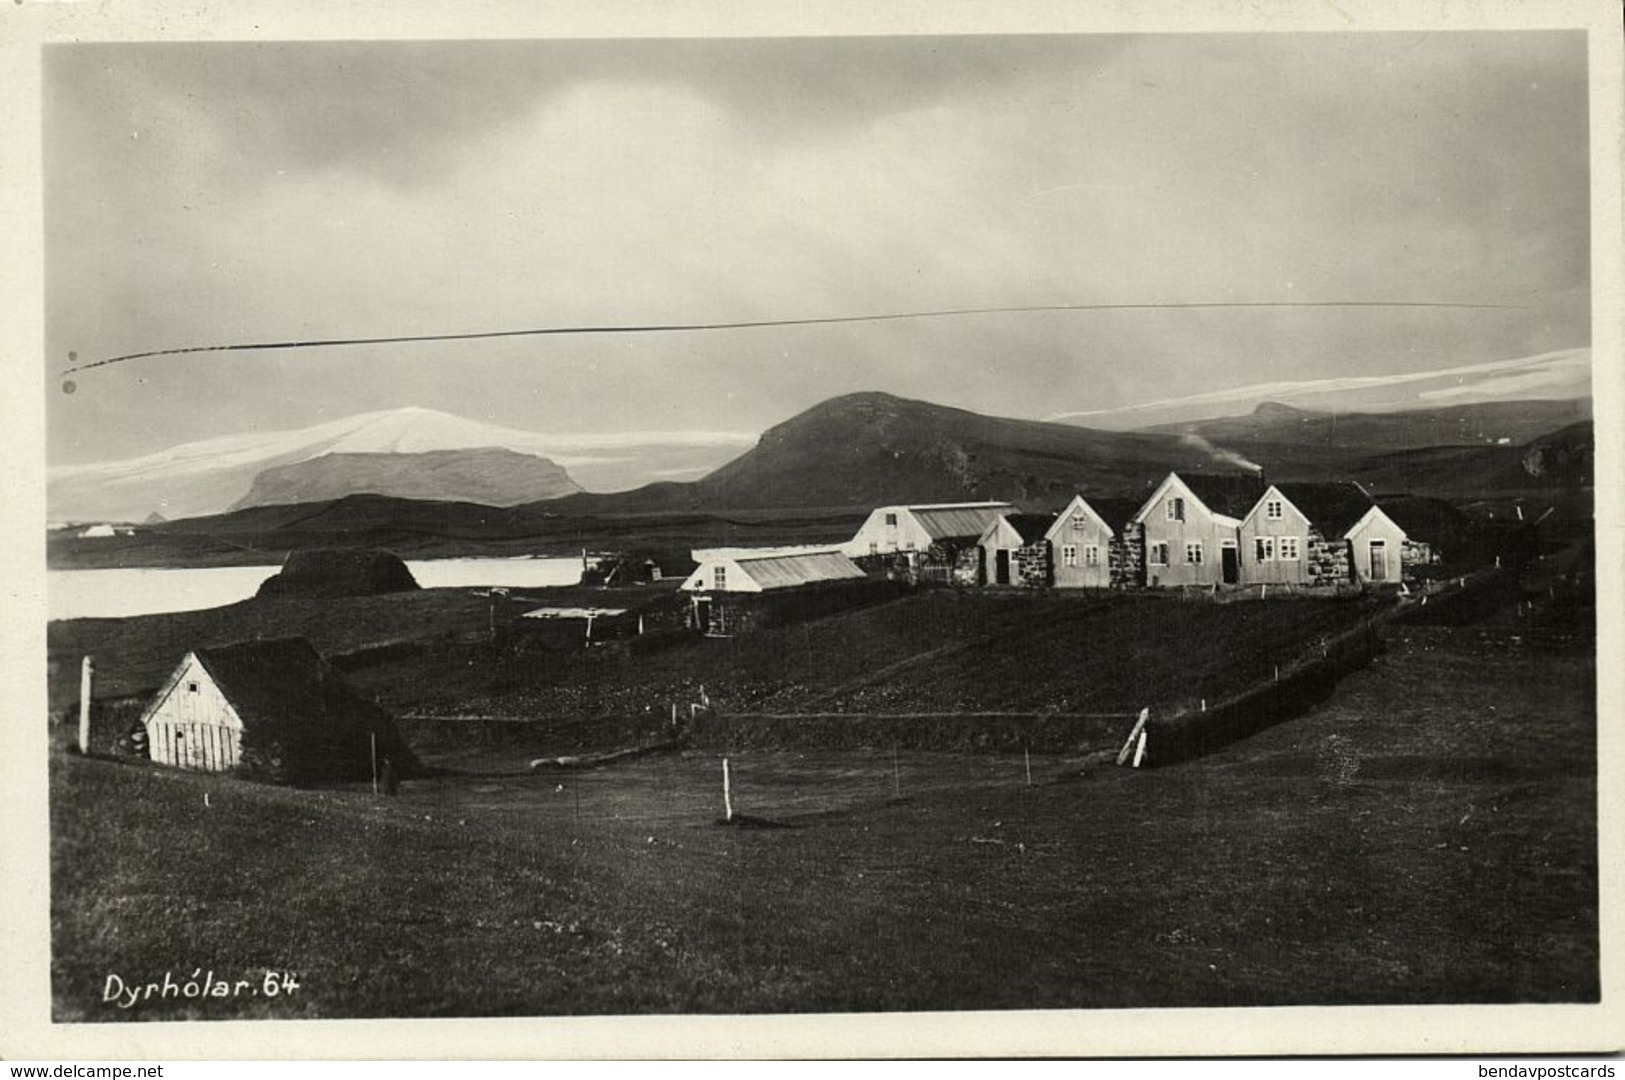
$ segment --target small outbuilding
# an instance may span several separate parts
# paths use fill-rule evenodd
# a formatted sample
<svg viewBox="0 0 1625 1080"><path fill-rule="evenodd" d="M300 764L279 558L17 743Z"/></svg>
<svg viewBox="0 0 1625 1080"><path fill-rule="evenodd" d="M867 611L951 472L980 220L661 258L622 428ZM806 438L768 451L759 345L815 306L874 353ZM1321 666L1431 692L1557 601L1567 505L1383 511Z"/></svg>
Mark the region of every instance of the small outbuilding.
<svg viewBox="0 0 1625 1080"><path fill-rule="evenodd" d="M252 641L192 650L183 659L140 717L151 760L160 764L206 772L235 772L273 781L364 780L374 775L373 768L389 761L397 776L415 772L417 763L385 710L361 697L305 638Z"/></svg>
<svg viewBox="0 0 1625 1080"><path fill-rule="evenodd" d="M776 622L798 614L803 616L850 605L868 579L862 570L840 551L773 553L754 556L736 550L725 553L697 553L699 566L679 588L691 597L691 626L705 634L722 636Z"/></svg>
<svg viewBox="0 0 1625 1080"><path fill-rule="evenodd" d="M1032 588L1047 588L1051 583L1051 553L1046 534L1056 520L1055 515L1043 514L1006 513L993 520L976 541L980 552L978 576L981 584L999 586L1015 585Z"/></svg>

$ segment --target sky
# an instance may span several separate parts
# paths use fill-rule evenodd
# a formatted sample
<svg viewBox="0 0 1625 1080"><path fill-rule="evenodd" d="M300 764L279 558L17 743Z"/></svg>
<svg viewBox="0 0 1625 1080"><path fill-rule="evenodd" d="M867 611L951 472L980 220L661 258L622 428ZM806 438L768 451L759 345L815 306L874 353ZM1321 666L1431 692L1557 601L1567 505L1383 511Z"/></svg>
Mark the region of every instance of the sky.
<svg viewBox="0 0 1625 1080"><path fill-rule="evenodd" d="M1590 287L1585 40L1580 32L1390 33L1245 35L1100 35L480 42L48 45L45 58L44 151L48 458L58 464L117 459L228 433L295 428L362 412L418 405L518 429L567 433L760 430L835 394L875 389L999 415L1041 418L1280 380L1383 375L1502 360L1589 345ZM1300 308L1034 312L684 334L529 338L159 357L83 371L64 394L62 368L124 353L239 342L461 333L548 326L796 319L995 306L1379 301L1485 304L1496 308Z"/></svg>

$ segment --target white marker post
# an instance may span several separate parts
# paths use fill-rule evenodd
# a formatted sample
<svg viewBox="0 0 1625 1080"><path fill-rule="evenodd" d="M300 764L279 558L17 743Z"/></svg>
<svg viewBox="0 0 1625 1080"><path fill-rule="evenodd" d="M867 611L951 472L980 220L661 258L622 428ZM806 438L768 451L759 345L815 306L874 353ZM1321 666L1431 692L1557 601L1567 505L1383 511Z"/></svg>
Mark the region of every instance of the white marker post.
<svg viewBox="0 0 1625 1080"><path fill-rule="evenodd" d="M1134 755L1133 762L1133 767L1137 769L1140 768L1145 754L1147 742L1147 732L1141 731L1138 738L1137 748Z"/></svg>
<svg viewBox="0 0 1625 1080"><path fill-rule="evenodd" d="M91 699L93 676L93 658L87 654L82 659L78 740L80 754L90 754L91 722Z"/></svg>
<svg viewBox="0 0 1625 1080"><path fill-rule="evenodd" d="M378 794L378 769L376 739L376 733L374 732L369 734L370 744L372 778L372 792L374 795Z"/></svg>
<svg viewBox="0 0 1625 1080"><path fill-rule="evenodd" d="M1149 706L1141 710L1136 723L1129 733L1128 737L1117 758L1116 764L1122 766L1127 762L1135 744L1136 739L1141 733L1148 720L1149 714Z"/></svg>
<svg viewBox="0 0 1625 1080"><path fill-rule="evenodd" d="M733 814L731 799L729 759L725 756L722 761L723 792L725 807L725 821L731 822Z"/></svg>
<svg viewBox="0 0 1625 1080"><path fill-rule="evenodd" d="M1030 762L1030 749L1024 745L1024 761L1026 777L1026 786L1030 788L1032 785Z"/></svg>

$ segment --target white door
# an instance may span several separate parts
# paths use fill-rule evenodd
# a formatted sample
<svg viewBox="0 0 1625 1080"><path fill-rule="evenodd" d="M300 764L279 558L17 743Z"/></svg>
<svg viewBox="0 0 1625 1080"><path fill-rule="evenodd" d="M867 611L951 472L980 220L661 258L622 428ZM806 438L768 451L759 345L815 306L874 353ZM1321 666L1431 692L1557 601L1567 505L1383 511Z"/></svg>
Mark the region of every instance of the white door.
<svg viewBox="0 0 1625 1080"><path fill-rule="evenodd" d="M1388 579L1387 569L1386 544L1384 540L1375 539L1370 541L1369 548L1369 579L1373 581L1384 581Z"/></svg>

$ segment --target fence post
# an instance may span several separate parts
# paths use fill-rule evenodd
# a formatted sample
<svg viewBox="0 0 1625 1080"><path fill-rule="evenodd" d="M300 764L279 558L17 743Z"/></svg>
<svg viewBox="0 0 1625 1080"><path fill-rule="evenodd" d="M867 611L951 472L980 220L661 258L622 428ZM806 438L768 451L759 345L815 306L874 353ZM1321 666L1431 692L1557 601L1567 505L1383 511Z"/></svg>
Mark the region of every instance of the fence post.
<svg viewBox="0 0 1625 1080"><path fill-rule="evenodd" d="M93 658L87 654L82 659L78 738L81 755L88 755L91 750L91 703L93 676Z"/></svg>
<svg viewBox="0 0 1625 1080"><path fill-rule="evenodd" d="M725 821L731 822L733 814L731 799L729 764L729 758L723 757L722 764L723 792L725 807Z"/></svg>

